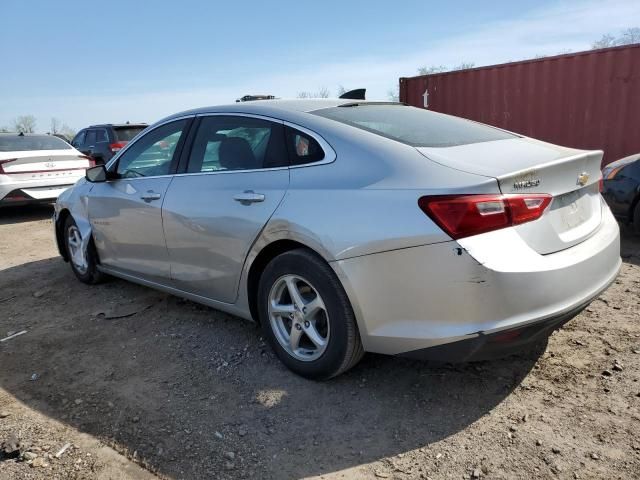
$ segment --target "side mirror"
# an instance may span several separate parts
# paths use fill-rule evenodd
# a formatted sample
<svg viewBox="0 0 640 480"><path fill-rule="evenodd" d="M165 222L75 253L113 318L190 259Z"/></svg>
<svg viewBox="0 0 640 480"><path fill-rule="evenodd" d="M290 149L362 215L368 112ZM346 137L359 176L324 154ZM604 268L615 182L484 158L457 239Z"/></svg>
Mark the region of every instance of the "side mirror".
<svg viewBox="0 0 640 480"><path fill-rule="evenodd" d="M105 182L107 179L107 174L106 169L104 165L97 165L86 170L85 177L88 181L94 183Z"/></svg>

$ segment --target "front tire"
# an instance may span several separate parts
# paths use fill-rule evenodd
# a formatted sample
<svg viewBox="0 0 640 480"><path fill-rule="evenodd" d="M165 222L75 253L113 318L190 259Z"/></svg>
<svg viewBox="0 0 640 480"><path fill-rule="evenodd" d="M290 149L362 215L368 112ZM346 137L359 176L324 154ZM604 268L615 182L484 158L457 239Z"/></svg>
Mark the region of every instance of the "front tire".
<svg viewBox="0 0 640 480"><path fill-rule="evenodd" d="M90 240L85 252L82 248L82 235L73 218L69 214L65 221L63 234L64 241L68 259L73 272L80 281L87 284L96 284L103 280L104 276L97 268L97 255L93 242Z"/></svg>
<svg viewBox="0 0 640 480"><path fill-rule="evenodd" d="M264 333L281 361L290 369L303 377L319 380L332 378L355 366L360 360L364 353L354 314L347 296L339 280L329 265L316 255L306 249L296 249L279 255L268 264L261 276L258 291L258 304L260 320Z"/></svg>

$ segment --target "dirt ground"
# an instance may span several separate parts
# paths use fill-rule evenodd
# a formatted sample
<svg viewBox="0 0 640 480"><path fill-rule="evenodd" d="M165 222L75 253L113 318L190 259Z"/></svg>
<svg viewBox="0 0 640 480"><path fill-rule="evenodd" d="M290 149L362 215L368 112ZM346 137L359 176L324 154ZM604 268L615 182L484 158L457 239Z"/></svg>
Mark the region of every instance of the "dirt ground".
<svg viewBox="0 0 640 480"><path fill-rule="evenodd" d="M0 211L0 338L27 329L27 333L0 344L0 450L19 450L21 457L0 454L0 479L141 478L203 479L208 478L396 478L505 478L640 478L640 240L626 233L623 238L623 268L615 285L536 350L503 360L460 366L436 365L369 354L353 371L324 384L304 380L287 371L271 352L252 323L117 279L92 288L78 282L55 251L49 206ZM58 459L55 455L66 443L72 444Z"/></svg>

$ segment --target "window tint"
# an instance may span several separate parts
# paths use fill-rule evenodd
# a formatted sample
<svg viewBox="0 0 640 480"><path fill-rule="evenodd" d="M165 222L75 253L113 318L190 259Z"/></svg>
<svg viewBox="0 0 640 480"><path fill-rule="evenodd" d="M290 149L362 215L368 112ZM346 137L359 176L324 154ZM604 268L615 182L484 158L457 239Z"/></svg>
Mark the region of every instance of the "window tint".
<svg viewBox="0 0 640 480"><path fill-rule="evenodd" d="M270 168L287 165L287 156L284 144L284 132L281 124L260 119L246 117L224 116L203 117L193 143L188 166L189 173L235 170L246 170L264 168Z"/></svg>
<svg viewBox="0 0 640 480"><path fill-rule="evenodd" d="M319 110L312 113L386 137L416 147L446 147L497 140L519 138L512 134L491 127L455 117L441 114L418 108L398 105L361 104L357 106L343 107L335 107Z"/></svg>
<svg viewBox="0 0 640 480"><path fill-rule="evenodd" d="M108 140L107 131L104 129L97 129L96 132L96 142L107 142Z"/></svg>
<svg viewBox="0 0 640 480"><path fill-rule="evenodd" d="M77 134L72 143L73 147L78 147L83 146L86 133L86 130L82 130Z"/></svg>
<svg viewBox="0 0 640 480"><path fill-rule="evenodd" d="M159 127L149 132L137 140L130 148L125 151L118 161L117 172L122 178L129 178L164 175L171 174L177 145L187 124L187 120L180 120Z"/></svg>
<svg viewBox="0 0 640 480"><path fill-rule="evenodd" d="M316 162L322 160L324 157L324 152L316 140L310 136L300 131L290 127L286 127L286 133L287 147L291 165L299 165Z"/></svg>
<svg viewBox="0 0 640 480"><path fill-rule="evenodd" d="M96 131L92 129L91 129L87 131L86 135L85 144L89 146L95 146L96 140Z"/></svg>
<svg viewBox="0 0 640 480"><path fill-rule="evenodd" d="M0 134L0 152L28 151L37 150L63 150L70 149L70 146L62 140L54 136L46 135L35 135L27 134L23 135L11 134Z"/></svg>
<svg viewBox="0 0 640 480"><path fill-rule="evenodd" d="M132 140L136 135L146 128L146 126L129 126L125 127L115 127L114 130L117 141L123 142L127 142Z"/></svg>

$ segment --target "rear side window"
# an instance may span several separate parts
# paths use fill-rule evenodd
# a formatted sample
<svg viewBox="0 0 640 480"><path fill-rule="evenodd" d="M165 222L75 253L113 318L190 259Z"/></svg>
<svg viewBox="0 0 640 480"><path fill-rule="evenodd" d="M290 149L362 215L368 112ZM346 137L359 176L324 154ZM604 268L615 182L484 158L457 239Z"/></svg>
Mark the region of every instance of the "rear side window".
<svg viewBox="0 0 640 480"><path fill-rule="evenodd" d="M62 140L54 136L46 135L32 135L0 134L0 152L26 151L41 150L65 150L71 148L68 144Z"/></svg>
<svg viewBox="0 0 640 480"><path fill-rule="evenodd" d="M316 162L322 160L324 157L324 152L316 140L312 137L296 129L290 127L286 127L286 133L287 147L291 166L292 165L301 165Z"/></svg>
<svg viewBox="0 0 640 480"><path fill-rule="evenodd" d="M139 133L147 127L141 126L132 127L128 126L126 127L114 127L115 136L118 142L126 142L130 141Z"/></svg>
<svg viewBox="0 0 640 480"><path fill-rule="evenodd" d="M193 142L187 170L190 173L224 171L231 170L248 170L286 166L288 162L284 141L284 132L281 124L261 119L247 117L225 116L203 117Z"/></svg>
<svg viewBox="0 0 640 480"><path fill-rule="evenodd" d="M107 131L104 129L97 129L96 132L96 142L100 143L101 142L107 142L108 140Z"/></svg>
<svg viewBox="0 0 640 480"><path fill-rule="evenodd" d="M416 147L449 147L498 140L517 138L517 136L492 127L480 124L467 120L422 109L400 105L358 104L360 105L335 107L310 112L321 116Z"/></svg>

